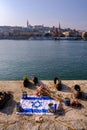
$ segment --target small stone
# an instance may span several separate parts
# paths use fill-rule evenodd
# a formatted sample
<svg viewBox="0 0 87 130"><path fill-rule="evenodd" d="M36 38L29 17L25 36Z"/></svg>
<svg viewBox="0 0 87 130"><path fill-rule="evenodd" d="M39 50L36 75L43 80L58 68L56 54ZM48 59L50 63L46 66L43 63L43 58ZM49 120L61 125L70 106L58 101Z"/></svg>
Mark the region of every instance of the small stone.
<svg viewBox="0 0 87 130"><path fill-rule="evenodd" d="M57 115L53 118L55 119L59 117L59 115Z"/></svg>
<svg viewBox="0 0 87 130"><path fill-rule="evenodd" d="M35 122L40 123L44 120L43 119L42 116L37 116L39 117L35 117Z"/></svg>

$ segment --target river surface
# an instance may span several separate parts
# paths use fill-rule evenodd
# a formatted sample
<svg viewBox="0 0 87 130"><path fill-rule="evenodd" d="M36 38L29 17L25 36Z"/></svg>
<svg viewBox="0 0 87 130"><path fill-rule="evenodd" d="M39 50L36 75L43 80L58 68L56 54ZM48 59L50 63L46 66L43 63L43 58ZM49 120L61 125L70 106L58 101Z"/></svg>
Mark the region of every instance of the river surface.
<svg viewBox="0 0 87 130"><path fill-rule="evenodd" d="M27 75L30 79L32 76L36 76L41 80L53 80L56 76L62 78L60 79L65 79L82 80L87 79L87 41L68 41L60 40L62 41L44 40L31 40L33 41L25 40L0 40L0 80L19 80L23 79L24 75Z"/></svg>

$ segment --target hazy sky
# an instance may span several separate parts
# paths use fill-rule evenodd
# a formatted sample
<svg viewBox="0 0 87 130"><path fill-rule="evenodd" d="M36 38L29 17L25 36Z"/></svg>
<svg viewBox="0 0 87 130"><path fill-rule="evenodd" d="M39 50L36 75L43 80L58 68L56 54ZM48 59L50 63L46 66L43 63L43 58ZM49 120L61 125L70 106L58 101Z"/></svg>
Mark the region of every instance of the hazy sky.
<svg viewBox="0 0 87 130"><path fill-rule="evenodd" d="M19 26L26 26L26 22L28 18L30 24L33 25L40 25L44 24L46 26L56 26L56 28L59 24L60 21L60 23L62 28L67 28L69 27L73 29L76 28L76 29L87 30L87 0L0 0L0 26L4 25Z"/></svg>

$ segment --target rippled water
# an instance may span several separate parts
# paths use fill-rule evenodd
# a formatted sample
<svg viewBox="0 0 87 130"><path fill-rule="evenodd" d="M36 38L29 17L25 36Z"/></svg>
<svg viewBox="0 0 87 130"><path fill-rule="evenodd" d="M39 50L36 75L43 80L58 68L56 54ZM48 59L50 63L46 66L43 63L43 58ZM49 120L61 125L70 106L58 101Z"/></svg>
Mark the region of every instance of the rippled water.
<svg viewBox="0 0 87 130"><path fill-rule="evenodd" d="M62 41L64 40L58 41L50 41L52 40L47 41L43 40L41 41L37 40L39 41L17 40L0 40L0 80L16 80L23 79L24 74L25 75L28 75L28 77L34 76L34 75L38 77L40 79L50 79L48 80L54 79L55 76L57 76L61 78L62 79L87 79L87 41Z"/></svg>

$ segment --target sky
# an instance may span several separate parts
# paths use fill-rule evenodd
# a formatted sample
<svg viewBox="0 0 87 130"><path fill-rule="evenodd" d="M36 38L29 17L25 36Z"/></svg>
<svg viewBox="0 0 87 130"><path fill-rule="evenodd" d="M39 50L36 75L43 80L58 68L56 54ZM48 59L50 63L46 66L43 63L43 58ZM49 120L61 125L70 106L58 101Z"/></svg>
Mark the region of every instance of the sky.
<svg viewBox="0 0 87 130"><path fill-rule="evenodd" d="M86 30L87 32L87 13L86 15L87 9L87 0L0 0L0 26L5 26L3 25L12 26L26 26L27 20L28 20L31 25L39 25L50 26L50 27L54 26L58 27L60 22L61 28L68 28L80 30Z"/></svg>

